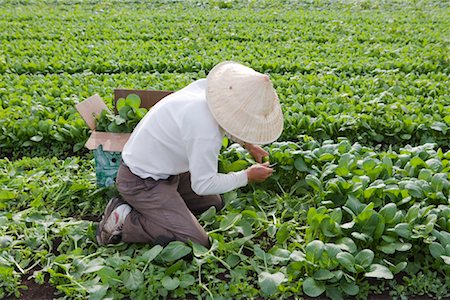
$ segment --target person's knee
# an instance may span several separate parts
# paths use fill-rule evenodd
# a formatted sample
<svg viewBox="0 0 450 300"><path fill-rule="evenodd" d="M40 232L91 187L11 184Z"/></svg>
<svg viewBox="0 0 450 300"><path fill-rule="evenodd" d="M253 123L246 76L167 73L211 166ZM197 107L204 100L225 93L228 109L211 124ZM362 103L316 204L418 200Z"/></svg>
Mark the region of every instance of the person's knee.
<svg viewBox="0 0 450 300"><path fill-rule="evenodd" d="M169 236L161 235L157 237L156 237L153 243L154 244L160 245L164 247L168 245L171 242L176 240L177 239L173 236Z"/></svg>
<svg viewBox="0 0 450 300"><path fill-rule="evenodd" d="M222 195L218 195L215 202L213 206L216 208L216 211L219 211L223 209L225 205L225 203Z"/></svg>

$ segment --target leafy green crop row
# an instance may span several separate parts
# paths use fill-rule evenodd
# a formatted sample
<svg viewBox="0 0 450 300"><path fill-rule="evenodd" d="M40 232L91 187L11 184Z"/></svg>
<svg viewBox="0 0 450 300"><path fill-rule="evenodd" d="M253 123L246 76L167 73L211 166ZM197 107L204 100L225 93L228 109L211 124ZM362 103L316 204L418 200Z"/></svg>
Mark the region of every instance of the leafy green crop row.
<svg viewBox="0 0 450 300"><path fill-rule="evenodd" d="M240 9L220 10L214 2L196 4L153 2L114 3L109 1L80 5L70 1L59 4L30 2L17 8L13 2L0 7L0 42L0 149L3 155L18 156L27 153L34 155L67 155L81 148L88 132L72 105L97 92L108 101L112 96L112 89L117 87L177 90L194 79L203 77L218 62L229 59L243 62L262 72L270 73L283 103L286 125L281 140L296 140L299 135L307 134L321 140L343 136L363 144L400 147L407 144L417 145L426 142L434 142L447 149L449 145L449 40L446 32L450 25L448 18L449 7L439 2L429 1L413 4L400 1L389 5L369 3L338 4L293 2L275 5L266 1L247 3L229 2Z"/></svg>
<svg viewBox="0 0 450 300"><path fill-rule="evenodd" d="M321 140L343 136L366 145L393 145L397 147L406 144L417 145L432 141L445 148L449 147L450 133L449 76L445 74L436 74L428 76L409 74L407 82L403 78L406 74L394 72L377 72L363 76L350 77L341 73L321 72L312 74L274 74L272 78L280 96L285 114L285 129L280 140L296 140L300 135L307 134ZM173 73L153 74L147 73L100 75L89 73L84 74L36 75L31 76L7 74L0 76L4 79L0 84L0 147L4 153L14 153L18 155L25 153L59 155L81 149L88 134L86 126L76 111L73 105L98 92L111 108L113 88L120 87L177 90L197 78L204 77L204 73Z"/></svg>
<svg viewBox="0 0 450 300"><path fill-rule="evenodd" d="M29 76L25 75L7 74L0 75L0 152L4 155L14 156L31 155L49 155L66 156L73 152L82 148L88 136L88 129L75 108L75 104L97 93L104 99L108 106L112 108L113 89L119 87L164 89L173 90L182 88L184 84L189 83L195 75L191 73L179 74L156 74L144 73L128 74L124 73L110 75L104 74L82 73L84 74L53 74Z"/></svg>
<svg viewBox="0 0 450 300"><path fill-rule="evenodd" d="M340 299L355 295L363 300L370 293L382 292L382 284L389 282L394 292L404 296L411 292L403 282L413 282L420 273L432 276L434 285L419 291L440 299L450 293L445 284L450 273L450 177L450 153L434 149L432 145L404 148L399 151L378 152L344 140L338 143L305 140L302 144L290 143L275 144L268 148L272 162L278 162L275 174L268 182L225 195L226 205L224 211L218 213L212 208L199 217L214 243L209 251L198 245L171 244L164 248L157 246L122 245L96 248L94 235L95 229L91 222L61 219L64 215L93 213L100 214L103 204L90 194L95 194L94 178L89 166L93 161L83 163L75 159L24 159L13 162L2 160L0 182L3 188L0 197L4 211L1 215L0 229L4 244L0 254L4 266L2 274L8 279L0 290L7 293L16 292L21 276L33 268L35 281L42 282L46 273L50 276L50 282L67 298L133 297L138 298L202 296L214 298L257 297L285 297L303 294L314 297L324 294L333 299ZM253 162L243 149L234 145L224 150L219 164L223 171L242 169ZM52 207L60 207L60 217L47 212ZM393 277L404 278L399 283ZM46 239L35 237L45 235Z"/></svg>

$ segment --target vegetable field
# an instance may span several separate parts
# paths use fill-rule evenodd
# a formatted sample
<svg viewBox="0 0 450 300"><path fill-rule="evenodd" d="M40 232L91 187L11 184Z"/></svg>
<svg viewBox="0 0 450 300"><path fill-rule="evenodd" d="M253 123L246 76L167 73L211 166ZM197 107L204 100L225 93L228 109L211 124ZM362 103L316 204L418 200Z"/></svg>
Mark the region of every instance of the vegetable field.
<svg viewBox="0 0 450 300"><path fill-rule="evenodd" d="M298 299L302 298L359 299L406 299L419 296L434 299L450 298L450 17L449 1L426 0L266 1L217 0L181 1L0 0L0 299L48 299ZM253 185L225 194L226 207L220 212L210 209L198 217L211 238L211 250L192 243L171 242L167 247L123 243L99 248L94 240L97 223L109 198L117 192L112 188L97 188L93 155L83 147L90 133L74 105L97 92L112 109L114 88L177 90L206 75L213 66L224 60L236 60L270 75L282 103L285 120L284 132L277 142L264 147L270 152L270 161L278 163L273 176L263 184ZM255 163L242 148L225 140L218 165L221 172L237 171ZM133 107L137 117L146 112Z"/></svg>

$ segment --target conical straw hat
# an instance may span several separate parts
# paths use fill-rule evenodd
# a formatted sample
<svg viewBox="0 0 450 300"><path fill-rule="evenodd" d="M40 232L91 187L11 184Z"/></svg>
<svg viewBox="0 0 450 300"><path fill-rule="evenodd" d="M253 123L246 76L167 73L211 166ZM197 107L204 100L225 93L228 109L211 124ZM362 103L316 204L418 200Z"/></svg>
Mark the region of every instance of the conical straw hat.
<svg viewBox="0 0 450 300"><path fill-rule="evenodd" d="M273 142L280 136L283 129L283 115L276 92L268 75L262 74L250 68L235 62L227 61L215 66L210 72L207 77L207 91L206 96L209 107L215 119L223 129L233 136L247 143L258 144L267 144Z"/></svg>

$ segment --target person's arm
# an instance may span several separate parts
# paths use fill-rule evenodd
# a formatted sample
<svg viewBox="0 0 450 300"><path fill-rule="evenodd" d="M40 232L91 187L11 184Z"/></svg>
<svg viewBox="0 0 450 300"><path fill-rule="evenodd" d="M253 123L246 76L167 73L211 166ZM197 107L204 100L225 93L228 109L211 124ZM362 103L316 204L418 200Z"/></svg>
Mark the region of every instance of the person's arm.
<svg viewBox="0 0 450 300"><path fill-rule="evenodd" d="M231 172L227 174L222 174L218 173L218 156L220 151L221 143L217 144L215 139L205 139L199 138L186 141L187 143L186 147L189 163L189 168L191 175L191 182L193 191L199 195L204 195L221 194L243 186L247 185L248 181L247 175L245 170L238 172Z"/></svg>

